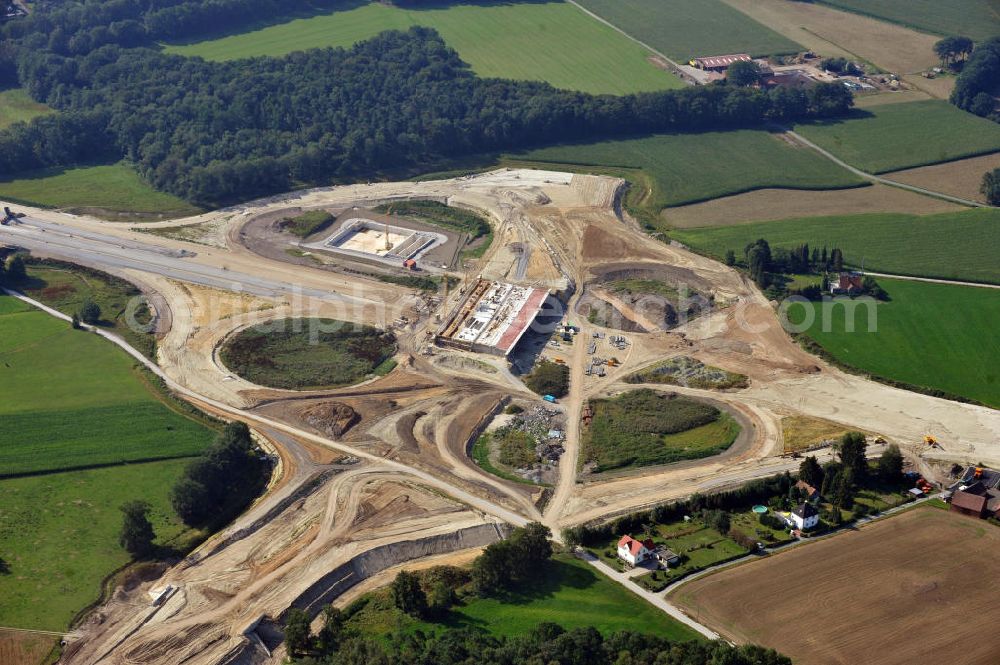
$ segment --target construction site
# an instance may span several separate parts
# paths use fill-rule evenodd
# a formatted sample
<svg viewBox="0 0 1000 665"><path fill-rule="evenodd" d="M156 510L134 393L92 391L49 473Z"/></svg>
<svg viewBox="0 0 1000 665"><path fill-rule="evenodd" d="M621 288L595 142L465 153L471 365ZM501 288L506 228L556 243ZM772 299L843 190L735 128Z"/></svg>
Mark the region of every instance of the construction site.
<svg viewBox="0 0 1000 665"><path fill-rule="evenodd" d="M299 191L177 221L128 225L17 205L24 216L0 230L0 241L32 252L107 271L154 295L160 325L155 363L133 353L180 398L217 418L244 421L278 461L268 491L234 522L159 574L118 588L65 635L61 662L82 665L286 663L283 628L289 609L300 608L315 618L328 604L343 607L365 592L387 584L400 569L466 562L513 527L540 521L558 538L562 529L799 468L799 460L786 456L781 422L789 416L819 419L847 428L880 433L886 443L896 443L928 479L951 462L1000 466L1000 413L988 408L910 392L847 373L801 348L782 327L774 307L749 279L724 264L651 238L617 205L626 182L618 178L522 169L506 169L442 180L349 185ZM744 435L726 454L581 481L578 474L582 426L590 402L639 387L712 400L740 421ZM265 388L229 372L217 357L225 338L251 324L297 317L325 317L393 330L399 346L392 372L332 390L300 391ZM356 214L372 201L436 199L478 211L493 224L494 243L467 268L437 268L457 282L432 294L343 269L338 257L397 263L449 250L449 234ZM523 404L529 424L539 430L535 476L552 487L498 477L475 463L471 445L510 403ZM537 332L543 340L541 356L569 367L569 391L556 402L546 402L510 370L510 358L541 316L550 316L560 324ZM289 208L347 211L322 237L298 248L333 258L335 266L286 252L288 241L270 228ZM696 316L680 317L661 294L645 309L612 282L635 278L689 285L697 294ZM607 326L589 319L580 304L610 302L632 325ZM196 243L147 232L165 227L195 230L213 240ZM828 446L814 452L823 463L834 455ZM665 382L653 369L683 378ZM922 442L933 431L941 447Z"/></svg>
<svg viewBox="0 0 1000 665"><path fill-rule="evenodd" d="M380 260L393 265L399 265L409 260L416 261L432 248L448 243L448 237L443 234L417 230L381 223L369 218L350 217L339 223L337 230L322 242L303 245L304 247L363 258Z"/></svg>
<svg viewBox="0 0 1000 665"><path fill-rule="evenodd" d="M435 340L442 347L505 356L509 355L534 322L549 294L546 290L492 281L479 278L453 313L448 318Z"/></svg>

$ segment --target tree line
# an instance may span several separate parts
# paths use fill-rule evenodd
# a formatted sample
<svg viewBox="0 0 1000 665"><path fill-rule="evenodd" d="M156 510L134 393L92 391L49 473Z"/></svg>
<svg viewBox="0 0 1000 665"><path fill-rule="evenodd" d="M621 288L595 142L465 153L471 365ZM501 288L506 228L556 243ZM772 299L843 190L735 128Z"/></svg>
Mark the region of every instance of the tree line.
<svg viewBox="0 0 1000 665"><path fill-rule="evenodd" d="M174 1L170 0L69 1L41 3L29 18L4 25L5 46L0 50L0 78L25 86L32 98L62 111L0 132L0 176L74 163L128 159L151 185L202 205L217 205L331 180L370 177L381 172L464 155L561 142L658 131L696 131L759 126L763 123L842 115L854 104L850 92L836 83L818 85L808 91L779 88L767 91L723 84L619 97L559 90L545 83L478 78L434 30L416 27L405 32L389 31L347 49L313 49L284 56L213 62L163 53L154 40L184 37L236 3L231 0ZM275 11L266 0L237 4L250 17ZM198 18L161 19L165 11Z"/></svg>
<svg viewBox="0 0 1000 665"><path fill-rule="evenodd" d="M725 263L730 266L743 265L753 281L772 296L799 295L811 300L821 299L824 289L824 285L811 285L788 291L784 286L787 274L817 274L838 273L844 270L845 261L842 249L835 247L828 251L827 246L810 248L807 242L792 248L772 248L766 239L761 238L750 243L744 248L742 263L738 262L735 251L729 249L725 256ZM888 300L888 295L872 276L866 275L862 278L861 287L851 295L866 295L881 300Z"/></svg>
<svg viewBox="0 0 1000 665"><path fill-rule="evenodd" d="M593 627L565 630L555 623L543 622L528 634L512 637L497 637L472 629L447 630L433 636L417 631L413 634L393 634L388 641L355 636L344 639L330 655L302 657L293 661L301 665L608 665L615 663L637 665L791 665L792 661L774 650L754 645L734 646L722 641L675 641L654 635L623 631L604 636Z"/></svg>
<svg viewBox="0 0 1000 665"><path fill-rule="evenodd" d="M285 639L289 654L298 665L557 665L606 665L619 662L640 665L788 665L792 662L773 650L753 645L735 647L724 642L676 642L648 634L626 631L604 636L593 627L567 631L554 623L541 623L528 634L511 637L496 637L481 629L452 629L429 634L422 631L393 633L382 639L373 639L347 623L355 607L364 607L364 599L343 611L330 606L324 610L320 629L314 634L310 629L311 617L299 609L290 610L285 619ZM474 596L497 596L528 583L547 572L546 562L552 557L553 549L548 528L535 522L513 530L508 539L489 545L473 563L471 570L441 566L417 573L401 571L389 587L389 597L396 608L417 619L441 619L453 602L459 602L460 587L468 586Z"/></svg>
<svg viewBox="0 0 1000 665"><path fill-rule="evenodd" d="M842 436L836 447L837 458L821 466L814 456L806 457L800 465L799 478L813 487L833 505L828 518L834 525L842 522L842 510L851 509L855 517L864 512L862 503L855 505L855 499L859 490L873 485L879 481L892 485L898 484L903 478L903 456L897 445L891 443L880 457L874 470L870 468L867 457L867 444L865 436L858 432L848 432Z"/></svg>
<svg viewBox="0 0 1000 665"><path fill-rule="evenodd" d="M1000 37L995 37L977 45L966 61L951 93L950 100L957 107L983 117L987 117L995 121L1000 121L1000 115L996 111L996 101L995 96L1000 90Z"/></svg>
<svg viewBox="0 0 1000 665"><path fill-rule="evenodd" d="M236 421L228 424L204 452L188 465L171 490L170 498L173 509L187 526L215 530L236 517L264 490L270 476L270 464L260 455L246 423ZM149 517L152 509L148 501L134 500L122 504L123 521L119 536L120 545L137 560L156 554L155 532Z"/></svg>

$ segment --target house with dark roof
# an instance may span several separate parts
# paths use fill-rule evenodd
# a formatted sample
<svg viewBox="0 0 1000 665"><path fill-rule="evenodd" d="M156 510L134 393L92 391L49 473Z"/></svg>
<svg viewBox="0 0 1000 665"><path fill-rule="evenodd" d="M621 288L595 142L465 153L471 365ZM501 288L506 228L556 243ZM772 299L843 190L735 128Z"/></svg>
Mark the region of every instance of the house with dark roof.
<svg viewBox="0 0 1000 665"><path fill-rule="evenodd" d="M1000 472L988 468L971 466L964 470L959 480L949 488L951 493L950 499L951 511L978 518L993 517L1000 517Z"/></svg>
<svg viewBox="0 0 1000 665"><path fill-rule="evenodd" d="M951 511L974 517L981 518L986 516L989 499L985 493L981 494L960 490L952 494L951 505Z"/></svg>
<svg viewBox="0 0 1000 665"><path fill-rule="evenodd" d="M808 502L803 502L792 510L790 514L790 519L793 527L801 531L807 531L817 526L819 522L819 512L815 506Z"/></svg>

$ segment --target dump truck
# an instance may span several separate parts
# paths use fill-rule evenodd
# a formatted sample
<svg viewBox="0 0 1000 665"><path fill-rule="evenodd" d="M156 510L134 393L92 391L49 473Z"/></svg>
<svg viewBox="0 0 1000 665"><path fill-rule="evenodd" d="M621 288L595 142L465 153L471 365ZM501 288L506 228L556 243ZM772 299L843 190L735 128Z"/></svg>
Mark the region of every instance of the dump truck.
<svg viewBox="0 0 1000 665"><path fill-rule="evenodd" d="M548 394L543 396L543 400L550 403L555 403L557 402L556 398L552 395Z"/></svg>

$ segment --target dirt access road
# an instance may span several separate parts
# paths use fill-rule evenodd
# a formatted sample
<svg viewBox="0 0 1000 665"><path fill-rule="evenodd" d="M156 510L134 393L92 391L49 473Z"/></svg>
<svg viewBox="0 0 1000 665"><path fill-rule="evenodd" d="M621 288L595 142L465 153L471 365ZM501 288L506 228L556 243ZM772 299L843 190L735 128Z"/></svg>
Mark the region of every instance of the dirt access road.
<svg viewBox="0 0 1000 665"><path fill-rule="evenodd" d="M280 661L280 623L288 606L314 610L360 582L402 563L488 543L501 523L516 524L539 518L557 532L562 527L741 482L796 466L782 457L780 417L799 413L882 434L915 454L923 432L935 432L954 459L1000 463L1000 417L995 411L909 393L846 375L803 352L784 332L770 303L740 274L714 261L649 239L633 224L616 216L613 203L623 181L610 178L523 170L504 170L477 176L423 183L390 183L311 190L171 223L175 225L211 225L228 244L224 249L157 237L121 225L40 210L28 215L51 226L0 230L2 240L38 239L45 253L72 260L74 248L87 245L90 265L118 270L122 251L156 259L127 266L129 275L160 294L173 315L156 370L180 396L226 417L241 419L268 436L289 462L289 477L235 524L150 585L122 591L83 625L65 659L69 663L197 663ZM478 367L468 355L437 349L431 359L421 355L437 319L461 298L456 288L435 310L417 307L425 300L406 289L259 257L232 242L245 219L274 208L342 206L432 195L482 211L495 223L495 244L468 274L502 278L520 270L511 243L531 245L526 282L556 288L572 284L576 292L611 269L654 269L672 281L694 280L715 297L716 310L669 332L631 333L622 365L603 379L583 376L584 343L573 349L571 393L561 403L570 420L558 486L542 512L538 488L489 476L467 459L465 446L496 398L536 399L490 358ZM632 476L578 482L579 415L585 401L630 388L623 377L654 362L682 354L750 377L750 389L720 394L681 388L676 391L720 400L750 421L753 435L739 454L640 472ZM405 310L413 324L397 330L400 366L385 378L340 390L308 392L273 390L234 378L214 358L216 346L251 315L267 318L313 310L282 293L248 294L235 280L229 285L200 283L196 271L221 270L250 277L263 288L282 283L368 300L339 314L349 320L380 323ZM347 404L359 414L357 424L336 438L305 417L309 407L334 402ZM146 591L171 585L167 602L151 607ZM47 242L49 233L86 238L78 242ZM583 335L615 332L582 323ZM166 258L177 272L162 274ZM335 297L321 307L341 307Z"/></svg>

